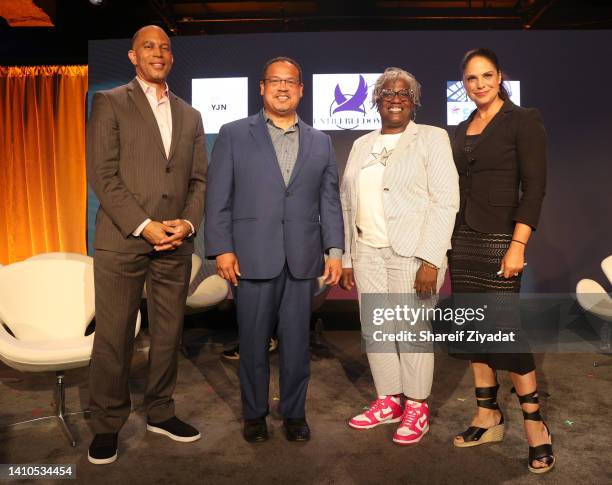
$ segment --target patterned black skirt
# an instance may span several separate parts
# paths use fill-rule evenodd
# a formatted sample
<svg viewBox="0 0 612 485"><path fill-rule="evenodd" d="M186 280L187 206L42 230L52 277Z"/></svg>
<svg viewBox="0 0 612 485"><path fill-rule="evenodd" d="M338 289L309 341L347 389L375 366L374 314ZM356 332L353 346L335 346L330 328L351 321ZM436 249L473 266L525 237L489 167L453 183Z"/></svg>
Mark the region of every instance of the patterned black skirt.
<svg viewBox="0 0 612 485"><path fill-rule="evenodd" d="M512 234L502 234L480 233L473 230L468 225L462 225L454 231L452 239L452 249L449 253L449 268L453 293L520 293L521 275L507 279L497 276L501 261L508 248L512 238ZM505 370L521 374L525 374L536 369L532 353L511 354L507 353L452 353L453 357L470 360L479 363L484 363L496 370Z"/></svg>

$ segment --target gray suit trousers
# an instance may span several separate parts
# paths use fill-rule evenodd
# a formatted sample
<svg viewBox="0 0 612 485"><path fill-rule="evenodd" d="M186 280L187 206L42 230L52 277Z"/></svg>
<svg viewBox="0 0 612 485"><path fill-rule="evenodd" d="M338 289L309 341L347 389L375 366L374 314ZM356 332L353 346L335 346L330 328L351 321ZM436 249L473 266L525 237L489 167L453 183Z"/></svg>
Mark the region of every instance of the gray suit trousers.
<svg viewBox="0 0 612 485"><path fill-rule="evenodd" d="M96 316L96 327L90 372L90 404L92 429L96 434L118 432L128 418L131 408L131 403L128 379L133 352L135 324L145 281L147 286L147 303L149 327L151 342L149 354L148 376L145 391L144 404L149 422L160 422L174 416L174 403L172 397L177 377L178 350L182 331L185 304L191 267L191 255L175 254L168 252L145 254L133 254L96 250L94 257L94 268Z"/></svg>

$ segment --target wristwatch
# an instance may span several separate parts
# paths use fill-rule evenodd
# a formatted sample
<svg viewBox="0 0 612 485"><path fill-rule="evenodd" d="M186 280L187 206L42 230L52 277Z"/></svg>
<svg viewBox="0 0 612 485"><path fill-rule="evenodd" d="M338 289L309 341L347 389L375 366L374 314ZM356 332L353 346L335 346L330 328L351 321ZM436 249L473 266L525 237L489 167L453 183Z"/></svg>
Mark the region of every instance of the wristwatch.
<svg viewBox="0 0 612 485"><path fill-rule="evenodd" d="M437 266L425 260L421 259L422 264L430 268L437 270L440 269Z"/></svg>

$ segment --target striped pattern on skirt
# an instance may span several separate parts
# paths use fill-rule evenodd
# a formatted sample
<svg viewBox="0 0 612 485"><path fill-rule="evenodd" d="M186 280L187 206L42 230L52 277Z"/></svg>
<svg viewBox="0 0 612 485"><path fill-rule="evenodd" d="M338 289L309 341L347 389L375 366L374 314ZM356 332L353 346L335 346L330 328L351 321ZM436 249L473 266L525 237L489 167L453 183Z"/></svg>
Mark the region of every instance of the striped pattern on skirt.
<svg viewBox="0 0 612 485"><path fill-rule="evenodd" d="M449 267L453 293L520 293L522 272L517 276L506 279L497 275L503 258L512 240L512 234L497 234L476 232L467 225L462 225L453 233L452 244L452 249L449 253ZM457 358L470 360L473 362L484 363L496 370L506 370L520 374L524 374L536 369L532 353L511 354L507 353L491 354L480 354L458 353L450 355Z"/></svg>

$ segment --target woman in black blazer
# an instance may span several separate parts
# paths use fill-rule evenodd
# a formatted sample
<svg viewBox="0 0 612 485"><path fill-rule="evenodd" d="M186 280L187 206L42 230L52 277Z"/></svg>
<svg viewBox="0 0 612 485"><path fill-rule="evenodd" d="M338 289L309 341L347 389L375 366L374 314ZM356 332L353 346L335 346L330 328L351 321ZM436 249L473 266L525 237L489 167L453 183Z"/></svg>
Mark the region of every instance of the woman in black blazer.
<svg viewBox="0 0 612 485"><path fill-rule="evenodd" d="M518 293L525 261L525 250L529 239L537 224L545 191L547 158L545 130L538 110L518 107L511 102L502 83L503 79L495 52L482 48L467 52L462 63L464 87L469 98L475 102L477 109L457 127L453 144L453 154L460 178L461 204L455 227L449 261L453 293ZM454 446L469 447L503 439L504 420L496 399L498 387L496 370L508 370L523 410L529 450L529 471L536 473L548 472L555 465L551 437L539 411L534 359L532 354L457 354L453 356L470 359L476 388L477 412L469 428L455 437Z"/></svg>

